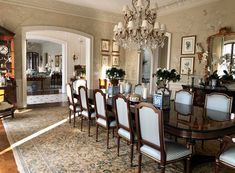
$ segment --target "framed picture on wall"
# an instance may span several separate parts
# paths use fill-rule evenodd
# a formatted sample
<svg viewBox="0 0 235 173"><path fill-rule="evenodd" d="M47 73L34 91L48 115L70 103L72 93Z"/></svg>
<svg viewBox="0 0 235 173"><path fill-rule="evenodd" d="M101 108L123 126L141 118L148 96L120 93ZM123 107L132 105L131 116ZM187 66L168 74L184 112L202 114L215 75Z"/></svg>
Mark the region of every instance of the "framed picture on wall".
<svg viewBox="0 0 235 173"><path fill-rule="evenodd" d="M112 55L112 66L119 66L119 55Z"/></svg>
<svg viewBox="0 0 235 173"><path fill-rule="evenodd" d="M110 40L106 39L102 39L101 42L101 51L104 52L109 52L110 50Z"/></svg>
<svg viewBox="0 0 235 173"><path fill-rule="evenodd" d="M194 57L181 57L180 60L180 74L185 75L193 75L194 71Z"/></svg>
<svg viewBox="0 0 235 173"><path fill-rule="evenodd" d="M195 54L195 50L196 36L194 35L190 36L186 36L182 37L181 44L181 54L184 55L191 55Z"/></svg>
<svg viewBox="0 0 235 173"><path fill-rule="evenodd" d="M120 47L114 39L112 42L112 52L114 52L119 53L120 51Z"/></svg>
<svg viewBox="0 0 235 173"><path fill-rule="evenodd" d="M101 56L102 62L102 66L108 66L109 64L109 59L110 55L102 54Z"/></svg>

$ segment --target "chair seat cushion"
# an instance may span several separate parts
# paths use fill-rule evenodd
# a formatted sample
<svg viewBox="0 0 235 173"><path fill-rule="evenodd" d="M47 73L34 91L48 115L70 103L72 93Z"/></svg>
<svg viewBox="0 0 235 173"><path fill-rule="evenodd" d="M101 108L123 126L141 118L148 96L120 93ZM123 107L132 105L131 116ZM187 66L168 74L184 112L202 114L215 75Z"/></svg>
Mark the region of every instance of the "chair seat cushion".
<svg viewBox="0 0 235 173"><path fill-rule="evenodd" d="M225 152L220 155L219 159L224 162L229 164L235 166L235 147L233 147L235 146L231 147L226 150L225 151Z"/></svg>
<svg viewBox="0 0 235 173"><path fill-rule="evenodd" d="M0 111L4 111L10 109L12 109L14 106L13 105L8 103L9 102L1 102L0 105Z"/></svg>
<svg viewBox="0 0 235 173"><path fill-rule="evenodd" d="M118 130L118 134L122 137L126 138L126 139L130 140L130 132L122 128L119 128Z"/></svg>
<svg viewBox="0 0 235 173"><path fill-rule="evenodd" d="M184 145L169 141L167 141L165 142L166 154L166 161L170 161L182 158L183 157L187 156L191 154L191 151L184 146ZM155 158L155 159L160 161L161 160L161 156L159 151L150 147L146 145L143 145L140 149L142 153L144 153Z"/></svg>
<svg viewBox="0 0 235 173"><path fill-rule="evenodd" d="M77 105L75 108L76 109L75 112L80 112L81 111L80 106ZM74 111L74 109L73 105L70 105L69 108L70 110Z"/></svg>
<svg viewBox="0 0 235 173"><path fill-rule="evenodd" d="M106 120L102 118L98 118L96 121L97 123L105 127L107 127L107 125ZM116 127L116 122L117 121L113 120L109 122L109 127Z"/></svg>
<svg viewBox="0 0 235 173"><path fill-rule="evenodd" d="M88 118L88 111L83 110L81 113L81 115L82 115ZM96 117L96 113L94 112L91 113L91 118L95 118Z"/></svg>

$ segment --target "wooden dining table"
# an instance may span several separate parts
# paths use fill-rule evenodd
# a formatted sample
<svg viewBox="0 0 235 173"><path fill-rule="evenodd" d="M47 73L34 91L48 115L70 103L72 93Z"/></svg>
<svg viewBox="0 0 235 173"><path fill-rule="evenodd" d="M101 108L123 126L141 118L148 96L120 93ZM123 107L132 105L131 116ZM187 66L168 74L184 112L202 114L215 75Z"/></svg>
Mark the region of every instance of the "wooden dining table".
<svg viewBox="0 0 235 173"><path fill-rule="evenodd" d="M188 141L193 142L197 140L208 140L221 138L227 135L235 134L235 118L233 113L226 113L218 111L206 109L205 108L193 105L191 106L178 103L171 101L170 108L162 110L164 122L164 130L168 133L177 137L185 138ZM107 97L107 103L108 109L113 110L112 97ZM93 90L89 89L88 92L88 97L91 102L93 102ZM131 103L130 109L133 114L135 113L135 105L139 103ZM150 96L147 100L142 100L143 102L147 102L152 103L152 99L153 100Z"/></svg>

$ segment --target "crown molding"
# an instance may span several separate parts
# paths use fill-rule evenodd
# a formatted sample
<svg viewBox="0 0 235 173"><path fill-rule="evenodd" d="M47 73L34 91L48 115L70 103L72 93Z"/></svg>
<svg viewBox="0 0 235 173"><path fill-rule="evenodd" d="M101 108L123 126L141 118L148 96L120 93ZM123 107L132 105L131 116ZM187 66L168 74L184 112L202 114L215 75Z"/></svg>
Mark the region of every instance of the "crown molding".
<svg viewBox="0 0 235 173"><path fill-rule="evenodd" d="M70 4L58 1L46 0L21 0L19 3L19 0L0 0L1 4L2 3L18 6L37 9L55 13L81 17L84 18L105 22L113 23L114 24L118 22L123 20L123 15L121 14L114 13L96 9ZM200 6L214 2L219 1L221 0L183 0L176 3L175 3L160 7L158 12L158 16L163 16L167 15L191 8Z"/></svg>
<svg viewBox="0 0 235 173"><path fill-rule="evenodd" d="M60 14L62 14L76 16L93 20L101 21L104 22L115 23L118 21L122 20L122 15L120 14L113 13L104 11L76 5L68 4L63 2L47 0L39 0L41 1L35 0L21 0L19 3L19 0L0 0L1 3L9 4L12 5L19 6L36 9L55 13Z"/></svg>

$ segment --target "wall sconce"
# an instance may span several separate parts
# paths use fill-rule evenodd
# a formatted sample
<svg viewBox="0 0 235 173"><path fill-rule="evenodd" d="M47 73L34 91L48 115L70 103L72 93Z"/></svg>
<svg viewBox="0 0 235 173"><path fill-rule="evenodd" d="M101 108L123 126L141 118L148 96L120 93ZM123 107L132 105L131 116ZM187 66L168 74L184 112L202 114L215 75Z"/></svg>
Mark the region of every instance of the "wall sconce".
<svg viewBox="0 0 235 173"><path fill-rule="evenodd" d="M200 64L203 57L203 54L204 50L201 44L202 43L197 43L196 46L196 53L198 56L199 62Z"/></svg>
<svg viewBox="0 0 235 173"><path fill-rule="evenodd" d="M72 59L73 57L73 61L77 60L78 58L79 57L75 55L75 54L74 52Z"/></svg>

